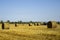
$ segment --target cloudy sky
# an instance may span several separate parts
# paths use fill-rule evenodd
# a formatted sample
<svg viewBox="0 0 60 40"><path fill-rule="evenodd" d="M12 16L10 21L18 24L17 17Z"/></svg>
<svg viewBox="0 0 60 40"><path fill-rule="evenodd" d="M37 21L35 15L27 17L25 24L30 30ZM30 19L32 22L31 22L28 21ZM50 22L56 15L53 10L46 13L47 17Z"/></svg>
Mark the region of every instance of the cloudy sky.
<svg viewBox="0 0 60 40"><path fill-rule="evenodd" d="M0 20L7 21L7 20L14 21L20 21L18 20L27 21L50 21L51 20L60 21L60 0L0 0Z"/></svg>

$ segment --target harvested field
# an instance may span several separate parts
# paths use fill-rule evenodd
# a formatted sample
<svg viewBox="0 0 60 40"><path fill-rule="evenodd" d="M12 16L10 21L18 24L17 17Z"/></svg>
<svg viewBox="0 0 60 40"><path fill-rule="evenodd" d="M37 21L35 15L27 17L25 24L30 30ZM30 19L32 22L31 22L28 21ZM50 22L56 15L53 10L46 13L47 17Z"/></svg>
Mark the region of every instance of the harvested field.
<svg viewBox="0 0 60 40"><path fill-rule="evenodd" d="M54 29L49 29L48 30L47 25L34 26L28 26L30 27L26 26L22 26L14 27L14 24L10 24L10 26L11 26L9 30L3 29L5 30L0 30L0 40L60 40L60 25L58 25L58 27Z"/></svg>

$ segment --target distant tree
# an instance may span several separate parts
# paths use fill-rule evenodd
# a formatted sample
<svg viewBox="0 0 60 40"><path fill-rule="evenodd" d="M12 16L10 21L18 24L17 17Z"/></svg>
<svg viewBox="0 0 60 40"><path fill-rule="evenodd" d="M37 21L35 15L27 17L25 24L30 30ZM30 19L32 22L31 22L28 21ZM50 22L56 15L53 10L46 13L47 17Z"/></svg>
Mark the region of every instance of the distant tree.
<svg viewBox="0 0 60 40"><path fill-rule="evenodd" d="M18 23L22 23L22 21L18 21Z"/></svg>
<svg viewBox="0 0 60 40"><path fill-rule="evenodd" d="M1 20L0 23L3 23L3 20Z"/></svg>
<svg viewBox="0 0 60 40"><path fill-rule="evenodd" d="M32 23L32 21L29 22Z"/></svg>
<svg viewBox="0 0 60 40"><path fill-rule="evenodd" d="M10 23L10 20L7 20L8 23Z"/></svg>
<svg viewBox="0 0 60 40"><path fill-rule="evenodd" d="M59 24L60 24L60 22L56 22Z"/></svg>
<svg viewBox="0 0 60 40"><path fill-rule="evenodd" d="M43 22L43 25L47 25L47 23L45 22Z"/></svg>
<svg viewBox="0 0 60 40"><path fill-rule="evenodd" d="M21 23L22 23L22 21L18 21Z"/></svg>

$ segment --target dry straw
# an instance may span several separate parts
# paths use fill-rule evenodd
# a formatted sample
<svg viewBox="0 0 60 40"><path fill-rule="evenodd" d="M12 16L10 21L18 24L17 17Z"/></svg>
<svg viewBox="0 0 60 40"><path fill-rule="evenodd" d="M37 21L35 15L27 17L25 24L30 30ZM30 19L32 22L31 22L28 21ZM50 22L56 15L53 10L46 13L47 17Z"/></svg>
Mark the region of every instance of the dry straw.
<svg viewBox="0 0 60 40"><path fill-rule="evenodd" d="M15 22L15 27L17 27L17 24Z"/></svg>
<svg viewBox="0 0 60 40"><path fill-rule="evenodd" d="M34 23L34 26L40 26L40 23Z"/></svg>
<svg viewBox="0 0 60 40"><path fill-rule="evenodd" d="M9 29L9 23L5 22L7 23L2 23L2 29Z"/></svg>
<svg viewBox="0 0 60 40"><path fill-rule="evenodd" d="M42 23L37 23L37 26L40 26L41 24Z"/></svg>
<svg viewBox="0 0 60 40"><path fill-rule="evenodd" d="M57 25L56 21L50 21L47 23L47 27L50 28L56 28L57 26Z"/></svg>
<svg viewBox="0 0 60 40"><path fill-rule="evenodd" d="M33 26L33 23L29 23L29 26Z"/></svg>

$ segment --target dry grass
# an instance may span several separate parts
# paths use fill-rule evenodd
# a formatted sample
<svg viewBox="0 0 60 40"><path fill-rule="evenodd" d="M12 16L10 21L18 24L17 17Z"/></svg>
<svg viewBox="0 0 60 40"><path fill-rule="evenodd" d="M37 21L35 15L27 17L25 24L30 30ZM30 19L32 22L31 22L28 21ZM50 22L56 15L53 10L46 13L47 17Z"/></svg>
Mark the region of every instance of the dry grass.
<svg viewBox="0 0 60 40"><path fill-rule="evenodd" d="M23 26L19 26L15 27L14 24L10 24L10 29L8 30L4 29L6 30L0 30L0 40L60 40L60 25L58 25L58 28L54 29L48 29L46 25L34 26L25 26L27 25Z"/></svg>

